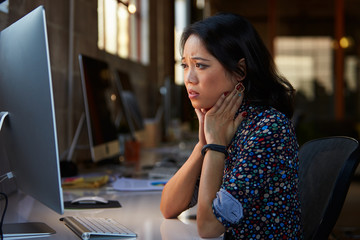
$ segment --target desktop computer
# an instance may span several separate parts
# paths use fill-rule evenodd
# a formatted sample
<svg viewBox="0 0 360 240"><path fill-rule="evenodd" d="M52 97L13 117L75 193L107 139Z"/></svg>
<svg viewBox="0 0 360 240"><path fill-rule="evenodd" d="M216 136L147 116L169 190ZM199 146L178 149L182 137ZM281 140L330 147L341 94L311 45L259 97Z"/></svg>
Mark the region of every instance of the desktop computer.
<svg viewBox="0 0 360 240"><path fill-rule="evenodd" d="M0 34L0 98L1 126L0 135L2 146L1 155L1 161L6 161L10 171L2 176L14 176L17 189L31 196L61 215L64 211L59 164L59 158L55 112L47 34L45 12L44 7L40 6L4 30ZM32 224L8 224L3 226L4 234L8 230L15 234L23 234L22 230ZM46 230L45 235L55 232ZM6 184L7 180L1 183Z"/></svg>
<svg viewBox="0 0 360 240"><path fill-rule="evenodd" d="M118 101L119 95L116 90L108 63L97 59L80 54L79 59L80 72L81 76L85 110L91 156L94 162L116 157L120 155L120 148L118 136L118 130L115 125L116 112L119 107Z"/></svg>
<svg viewBox="0 0 360 240"><path fill-rule="evenodd" d="M84 102L86 121L89 139L90 150L93 162L97 162L108 159L115 158L121 155L129 156L126 153L126 147L127 141L136 139L136 131L144 129L144 121L128 74L117 70L112 70L111 66L106 62L96 58L88 56L84 54L79 54L79 62ZM135 146L136 141L133 141ZM132 146L132 149L136 147Z"/></svg>

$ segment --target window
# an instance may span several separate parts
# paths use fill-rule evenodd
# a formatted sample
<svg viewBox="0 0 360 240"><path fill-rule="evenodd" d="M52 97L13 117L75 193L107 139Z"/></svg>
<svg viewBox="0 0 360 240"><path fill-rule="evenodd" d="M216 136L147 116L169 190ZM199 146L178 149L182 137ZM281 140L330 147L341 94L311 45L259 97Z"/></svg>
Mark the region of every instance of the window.
<svg viewBox="0 0 360 240"><path fill-rule="evenodd" d="M174 32L175 40L174 44L175 68L175 83L179 85L183 85L184 83L183 69L181 66L181 60L182 56L180 56L180 41L181 35L184 29L189 23L189 17L188 10L189 6L188 5L188 1L184 0L176 0L175 3L175 23Z"/></svg>
<svg viewBox="0 0 360 240"><path fill-rule="evenodd" d="M333 41L331 37L277 37L274 42L275 52L275 61L280 73L286 77L297 90L306 96L309 100L313 100L315 96L314 84L316 84L324 90L329 95L333 93Z"/></svg>
<svg viewBox="0 0 360 240"><path fill-rule="evenodd" d="M149 62L149 31L148 20L149 16L148 11L148 0L130 0L126 1L114 0L98 0L98 47L103 50L112 54L117 55L122 58L128 59L147 65Z"/></svg>

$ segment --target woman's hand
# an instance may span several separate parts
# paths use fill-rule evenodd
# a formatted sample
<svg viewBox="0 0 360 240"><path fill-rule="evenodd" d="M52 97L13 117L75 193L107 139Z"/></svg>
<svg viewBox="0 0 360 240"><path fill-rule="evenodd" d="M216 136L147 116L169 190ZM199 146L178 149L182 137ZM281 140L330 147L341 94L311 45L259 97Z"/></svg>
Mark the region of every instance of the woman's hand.
<svg viewBox="0 0 360 240"><path fill-rule="evenodd" d="M243 99L243 95L235 89L225 96L225 94L223 94L212 108L203 115L204 118L203 123L203 129L206 143L211 143L223 145L227 146L229 144L237 129L243 119L243 113L239 114L236 118L234 118L236 113L241 105Z"/></svg>
<svg viewBox="0 0 360 240"><path fill-rule="evenodd" d="M207 144L206 141L204 131L204 123L206 111L203 109L195 109L195 111L197 115L199 122L199 145L203 146Z"/></svg>

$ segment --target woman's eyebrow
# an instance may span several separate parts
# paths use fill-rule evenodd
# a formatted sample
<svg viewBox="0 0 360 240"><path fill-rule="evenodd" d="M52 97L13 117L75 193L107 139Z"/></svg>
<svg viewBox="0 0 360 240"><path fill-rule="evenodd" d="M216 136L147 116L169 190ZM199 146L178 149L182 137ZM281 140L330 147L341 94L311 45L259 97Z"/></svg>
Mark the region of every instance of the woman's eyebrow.
<svg viewBox="0 0 360 240"><path fill-rule="evenodd" d="M194 56L196 57L191 57L191 59L196 60L209 61L211 60L205 58L199 57ZM184 57L183 56L181 60L184 60L186 58Z"/></svg>
<svg viewBox="0 0 360 240"><path fill-rule="evenodd" d="M206 61L210 61L211 60L200 57L191 57L191 59L198 60Z"/></svg>

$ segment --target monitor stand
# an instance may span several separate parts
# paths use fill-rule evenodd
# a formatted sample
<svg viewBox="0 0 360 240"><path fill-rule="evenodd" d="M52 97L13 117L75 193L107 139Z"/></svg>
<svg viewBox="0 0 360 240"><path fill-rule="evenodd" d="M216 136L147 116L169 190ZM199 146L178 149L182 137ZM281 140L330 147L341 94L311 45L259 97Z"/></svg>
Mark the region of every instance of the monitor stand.
<svg viewBox="0 0 360 240"><path fill-rule="evenodd" d="M3 224L3 235L4 239L26 239L30 238L47 237L52 234L54 234L57 232L44 223L38 222L26 222L24 223L15 223Z"/></svg>
<svg viewBox="0 0 360 240"><path fill-rule="evenodd" d="M56 233L57 232L44 223L38 222L27 222L25 223L14 223L4 224L2 225L2 229L3 237L6 239L25 239L39 237L46 237L52 234ZM1 131L3 124L5 120L8 115L8 112L0 112L0 131Z"/></svg>
<svg viewBox="0 0 360 240"><path fill-rule="evenodd" d="M8 112L0 112L0 132L2 127L2 126L6 117L8 114Z"/></svg>

